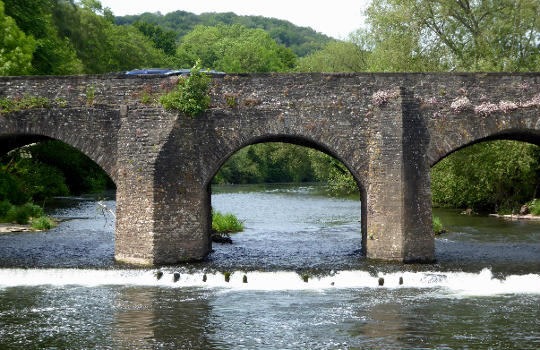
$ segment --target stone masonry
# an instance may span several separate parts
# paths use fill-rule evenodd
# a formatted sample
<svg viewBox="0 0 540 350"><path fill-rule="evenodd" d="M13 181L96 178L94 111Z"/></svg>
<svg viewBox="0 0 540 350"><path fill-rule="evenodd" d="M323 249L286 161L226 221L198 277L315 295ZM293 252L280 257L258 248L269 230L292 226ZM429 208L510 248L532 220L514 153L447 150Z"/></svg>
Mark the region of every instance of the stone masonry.
<svg viewBox="0 0 540 350"><path fill-rule="evenodd" d="M103 75L52 77L0 77L0 98L20 99L26 96L44 97L52 101L50 108L34 108L0 115L0 150L4 153L22 145L48 139L57 139L75 147L90 157L108 173L117 185L116 260L137 264L168 264L202 259L210 252L211 204L211 180L221 166L233 153L250 144L274 141L287 142L315 148L343 161L360 187L362 206L362 251L370 258L408 262L429 262L435 259L431 216L430 167L449 154L473 143L493 139L516 139L540 145L540 73L520 74L459 74L259 74L215 76L210 84L211 108L201 116L193 117L165 110L158 104L144 103L172 88L178 77Z"/></svg>

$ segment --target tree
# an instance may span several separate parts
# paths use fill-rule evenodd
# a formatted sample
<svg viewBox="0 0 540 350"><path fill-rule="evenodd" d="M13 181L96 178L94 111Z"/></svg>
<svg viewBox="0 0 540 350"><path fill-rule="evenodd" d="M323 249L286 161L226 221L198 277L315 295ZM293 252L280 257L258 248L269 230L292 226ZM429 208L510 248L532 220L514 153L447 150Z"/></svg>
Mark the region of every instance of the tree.
<svg viewBox="0 0 540 350"><path fill-rule="evenodd" d="M29 73L31 69L31 65L32 55L36 47L36 43L32 36L28 36L21 30L17 26L14 20L4 13L4 3L0 0L0 31L2 34L0 37L0 75L20 75Z"/></svg>
<svg viewBox="0 0 540 350"><path fill-rule="evenodd" d="M172 31L168 30L162 30L158 25L138 21L132 24L136 28L143 34L147 37L151 39L155 47L162 50L166 54L170 56L174 56L176 52L177 47L175 37L176 39L176 33Z"/></svg>
<svg viewBox="0 0 540 350"><path fill-rule="evenodd" d="M383 70L403 71L408 70L419 71L442 70L475 71L525 71L538 70L540 66L540 2L536 0L476 0L373 0L366 11L369 33L374 45L374 57L380 63L375 66Z"/></svg>
<svg viewBox="0 0 540 350"><path fill-rule="evenodd" d="M369 53L353 42L333 41L328 44L324 49L315 52L298 60L298 65L296 70L302 72L355 72L366 71L368 67L368 63Z"/></svg>
<svg viewBox="0 0 540 350"><path fill-rule="evenodd" d="M6 7L6 14L14 18L19 28L29 35L33 36L36 42L36 47L32 57L32 68L30 73L35 74L73 74L82 72L82 66L80 62L76 57L76 53L68 38L60 36L53 19L52 12L55 4L51 1L43 0L30 0L26 1L8 0L4 0Z"/></svg>
<svg viewBox="0 0 540 350"><path fill-rule="evenodd" d="M69 37L78 57L82 63L84 73L105 73L152 66L169 66L171 61L162 50L155 48L153 42L133 26L118 26L114 24L112 14L107 8L103 8L97 0L82 1L83 8L69 3L60 3L57 8L55 16L59 18L58 23L61 35Z"/></svg>
<svg viewBox="0 0 540 350"><path fill-rule="evenodd" d="M250 72L276 72L288 70L294 63L294 55L290 50L280 46L264 31L260 29L250 29L236 24L234 25L220 25L213 27L198 26L191 32L185 36L177 54L178 64L184 66L191 66L200 58L202 66L231 73Z"/></svg>
<svg viewBox="0 0 540 350"><path fill-rule="evenodd" d="M514 209L519 209L519 206L536 195L540 184L540 147L522 142L510 141L490 141L468 147L454 153L439 162L431 171L433 201L440 205L454 207L466 207L478 210L489 210L510 211Z"/></svg>

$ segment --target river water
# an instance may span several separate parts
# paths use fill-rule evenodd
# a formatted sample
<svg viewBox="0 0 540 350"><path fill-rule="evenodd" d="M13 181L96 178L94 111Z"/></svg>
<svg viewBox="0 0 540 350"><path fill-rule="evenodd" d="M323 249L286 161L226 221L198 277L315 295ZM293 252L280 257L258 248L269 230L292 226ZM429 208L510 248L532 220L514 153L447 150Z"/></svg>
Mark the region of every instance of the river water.
<svg viewBox="0 0 540 350"><path fill-rule="evenodd" d="M436 239L437 264L427 265L406 265L368 261L361 255L360 202L353 198L331 198L323 195L320 186L261 185L213 187L212 206L221 212L232 212L244 221L245 231L232 236L234 245L216 244L206 262L161 268L162 278L156 279L157 269L132 268L114 263L114 219L97 211L96 199L86 198L61 199L52 204L51 215L70 219L49 232L0 235L0 349L402 349L538 349L540 345L540 222L513 222L478 216L463 216L452 210L435 210L450 232ZM105 200L105 204L114 210L114 200ZM224 273L231 273L229 282L225 281ZM178 281L174 281L174 272L179 272Z"/></svg>

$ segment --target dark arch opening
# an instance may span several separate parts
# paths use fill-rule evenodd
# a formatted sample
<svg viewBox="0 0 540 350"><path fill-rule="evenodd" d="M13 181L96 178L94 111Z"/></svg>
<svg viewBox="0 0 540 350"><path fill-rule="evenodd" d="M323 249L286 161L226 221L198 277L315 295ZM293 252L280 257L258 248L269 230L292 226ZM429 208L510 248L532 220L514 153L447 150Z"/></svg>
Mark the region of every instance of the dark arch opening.
<svg viewBox="0 0 540 350"><path fill-rule="evenodd" d="M103 168L84 153L62 141L40 135L25 135L5 136L0 137L0 208L0 214L2 229L8 232L23 232L4 235L0 235L2 241L0 245L0 265L36 267L70 266L74 267L83 265L98 266L108 265L113 261L114 235L114 197L115 183ZM57 227L49 232L24 234L26 230L35 229L49 231L50 220L49 214L53 217L52 221L60 220ZM99 190L99 194L81 197L79 195ZM103 204L103 216L98 211L98 200Z"/></svg>
<svg viewBox="0 0 540 350"><path fill-rule="evenodd" d="M436 253L438 261L464 262L476 259L480 263L487 263L499 272L518 267L523 269L521 273L537 271L540 236L540 222L528 218L516 219L523 205L532 203L533 199L540 197L540 136L537 131L509 130L482 138L456 148L437 161L431 170L431 189L434 206L433 216L439 218L446 231L436 243ZM488 214L501 215L510 214L511 217L489 217ZM540 215L540 201L536 201L538 209Z"/></svg>
<svg viewBox="0 0 540 350"><path fill-rule="evenodd" d="M18 135L0 135L0 162L4 168L3 175L14 169L14 162L23 162L25 167L30 168L34 165L38 170L40 166L49 167L50 171L56 175L63 176L70 193L76 195L89 192L96 192L108 189L116 189L116 185L108 172L81 150L62 141L44 135L34 134L22 134ZM22 158L20 152L24 152ZM43 186L47 186L46 182Z"/></svg>
<svg viewBox="0 0 540 350"><path fill-rule="evenodd" d="M442 160L454 153L470 146L480 143L488 141L504 140L513 141L518 141L533 144L540 147L540 130L526 129L527 130L519 129L509 129L504 131L495 133L485 137L476 139L471 142L466 143L448 151L437 159L430 165L433 167Z"/></svg>
<svg viewBox="0 0 540 350"><path fill-rule="evenodd" d="M271 136L259 137L252 139L229 151L222 157L216 161L215 165L206 181L206 206L205 204L208 229L212 227L212 214L211 210L212 206L212 181L223 167L227 166L227 162L234 159L233 155L236 155L256 145L276 145L276 147L280 147L279 145L291 146L292 145L298 146L306 152L316 152L322 155L329 156L333 161L338 162L351 177L358 194L360 198L358 218L360 219L360 224L359 243L355 250L360 251L365 254L365 250L367 226L367 209L366 192L361 182L354 172L350 170L350 166L337 157L336 154L326 147L322 145L305 138L285 136L286 135L273 135ZM281 189L272 189L279 193ZM282 191L289 191L286 188ZM333 254L340 254L335 252Z"/></svg>

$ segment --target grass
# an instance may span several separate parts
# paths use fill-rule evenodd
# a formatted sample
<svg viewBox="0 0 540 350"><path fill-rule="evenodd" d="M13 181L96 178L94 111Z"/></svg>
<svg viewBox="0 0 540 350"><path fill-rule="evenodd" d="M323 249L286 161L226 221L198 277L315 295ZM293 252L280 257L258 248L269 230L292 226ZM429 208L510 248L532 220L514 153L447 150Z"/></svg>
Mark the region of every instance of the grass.
<svg viewBox="0 0 540 350"><path fill-rule="evenodd" d="M439 217L434 216L432 222L433 220L433 229L435 234L441 234L445 232L445 230L443 225L441 222Z"/></svg>
<svg viewBox="0 0 540 350"><path fill-rule="evenodd" d="M48 216L42 216L32 220L31 224L32 228L39 230L48 230L52 228L57 226L56 222L50 217Z"/></svg>
<svg viewBox="0 0 540 350"><path fill-rule="evenodd" d="M223 214L217 211L212 210L212 231L221 234L225 234L243 231L244 227L243 226L243 222L238 219L235 215L231 214Z"/></svg>

